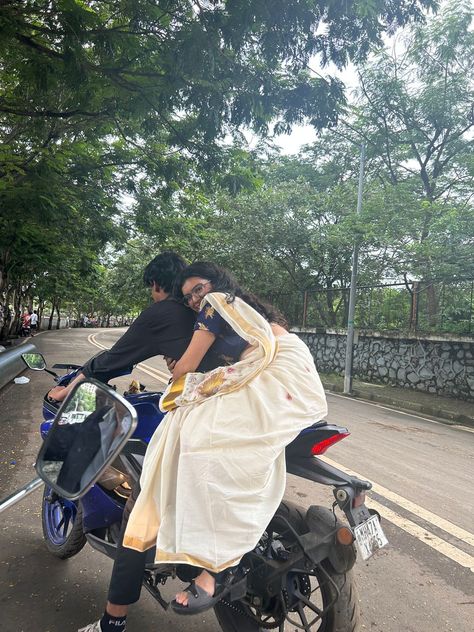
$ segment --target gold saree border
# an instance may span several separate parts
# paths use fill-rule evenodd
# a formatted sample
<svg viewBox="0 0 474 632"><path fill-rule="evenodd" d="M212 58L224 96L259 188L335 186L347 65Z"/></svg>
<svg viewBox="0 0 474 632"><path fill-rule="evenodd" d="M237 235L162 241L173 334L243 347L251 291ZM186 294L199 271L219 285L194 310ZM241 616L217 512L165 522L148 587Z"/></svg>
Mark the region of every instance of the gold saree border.
<svg viewBox="0 0 474 632"><path fill-rule="evenodd" d="M237 565L241 559L241 557L234 558L218 566L214 566L204 559L182 552L174 553L165 551L161 549L157 549L155 557L155 562L175 564L187 564L215 572L220 572L230 567ZM140 552L144 552L149 550L156 546L156 537L148 541L141 540L140 538L125 535L123 539L123 546Z"/></svg>
<svg viewBox="0 0 474 632"><path fill-rule="evenodd" d="M214 566L207 561L203 559L183 553L172 553L157 549L155 557L155 562L184 563L218 573L230 567L237 565L241 561L241 556L230 560L218 566Z"/></svg>
<svg viewBox="0 0 474 632"><path fill-rule="evenodd" d="M172 382L168 388L167 392L160 402L160 407L163 412L168 412L176 407L175 399L182 393L185 385L186 373L177 380Z"/></svg>
<svg viewBox="0 0 474 632"><path fill-rule="evenodd" d="M160 409L164 412L169 412L180 406L194 405L210 399L218 395L223 395L239 390L261 373L273 359L278 350L278 344L268 322L250 306L237 296L232 303L228 302L227 295L221 292L211 292L206 295L200 305L201 310L207 301L230 325L238 334L250 343L257 342L263 351L263 357L256 368L250 372L239 381L227 386L221 386L225 380L223 367L218 367L210 372L210 376L201 384L204 386L203 397L193 401L186 401L178 404L175 400L182 395L185 389L187 373L182 376L168 387L160 401ZM244 314L239 313L239 310L244 311L249 310L249 319L247 320ZM251 322L251 318L255 318L260 328Z"/></svg>

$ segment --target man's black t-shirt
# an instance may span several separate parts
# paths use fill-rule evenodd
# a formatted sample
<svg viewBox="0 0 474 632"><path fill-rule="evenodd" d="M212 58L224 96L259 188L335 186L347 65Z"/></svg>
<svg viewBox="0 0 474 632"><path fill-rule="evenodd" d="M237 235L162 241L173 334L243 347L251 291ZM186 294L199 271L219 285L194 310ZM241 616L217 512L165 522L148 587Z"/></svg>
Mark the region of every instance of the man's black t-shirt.
<svg viewBox="0 0 474 632"><path fill-rule="evenodd" d="M179 359L186 349L192 337L195 320L195 313L190 309L172 298L154 303L144 310L132 324L127 331L114 345L111 349L89 360L84 366L82 371L87 378L92 377L105 382L121 374L125 369L154 356L161 355ZM197 370L204 371L210 370L222 363L216 356L208 352Z"/></svg>

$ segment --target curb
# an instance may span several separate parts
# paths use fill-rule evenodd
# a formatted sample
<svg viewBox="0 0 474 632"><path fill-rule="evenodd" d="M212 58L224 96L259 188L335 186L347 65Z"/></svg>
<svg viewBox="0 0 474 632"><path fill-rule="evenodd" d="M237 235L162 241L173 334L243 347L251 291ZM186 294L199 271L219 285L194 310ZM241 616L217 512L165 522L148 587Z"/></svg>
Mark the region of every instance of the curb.
<svg viewBox="0 0 474 632"><path fill-rule="evenodd" d="M391 408L405 412L416 412L434 418L438 421L447 425L464 425L474 429L474 417L445 410L435 406L431 406L424 404L396 399L375 393L362 391L354 388L351 395L344 394L342 388L338 385L323 381L323 387L328 391L337 393L349 399L353 398L365 401L379 403Z"/></svg>

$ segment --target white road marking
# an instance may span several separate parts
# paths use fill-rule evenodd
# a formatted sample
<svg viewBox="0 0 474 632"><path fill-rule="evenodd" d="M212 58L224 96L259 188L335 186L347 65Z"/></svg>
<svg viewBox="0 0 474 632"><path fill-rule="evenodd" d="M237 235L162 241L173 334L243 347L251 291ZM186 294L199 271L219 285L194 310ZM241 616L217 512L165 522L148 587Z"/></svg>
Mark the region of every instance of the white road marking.
<svg viewBox="0 0 474 632"><path fill-rule="evenodd" d="M372 499L367 499L366 505L378 511L382 517L408 533L461 566L469 569L474 573L474 557L457 548L434 534L415 523L405 518L388 508Z"/></svg>
<svg viewBox="0 0 474 632"><path fill-rule="evenodd" d="M395 503L426 521L454 536L460 540L474 547L474 534L437 515L392 491L376 483L372 483L372 488L374 492ZM361 479L366 480L366 477L352 470L345 467L325 456L320 458L332 466Z"/></svg>
<svg viewBox="0 0 474 632"><path fill-rule="evenodd" d="M463 551L410 520L372 499L367 498L366 502L367 506L376 509L381 515L385 519L414 536L427 545L464 567L468 568L474 573L474 557ZM474 546L474 534L469 532L445 519L423 508L380 485L373 483L373 491L435 526L452 535L470 546ZM320 458L329 464L349 474L365 480L364 476L351 469L346 468L333 460L324 456Z"/></svg>
<svg viewBox="0 0 474 632"><path fill-rule="evenodd" d="M386 406L361 398L353 398L335 393L331 391L326 391L326 395L343 399L347 401L354 401L386 410L402 415L408 416L427 421L434 424L447 426L467 432L474 433L474 429L469 427L460 425L453 423L446 424L446 423L430 418L424 417L415 413L403 411L393 407Z"/></svg>
<svg viewBox="0 0 474 632"><path fill-rule="evenodd" d="M150 367L150 366L143 363L137 364L137 368L167 385L170 379L170 375L165 373L154 367Z"/></svg>
<svg viewBox="0 0 474 632"><path fill-rule="evenodd" d="M141 363L136 366L139 369L156 379L157 379L167 385L169 380L170 375L151 366ZM97 333L95 334L90 334L88 337L88 341L99 348L104 350L108 350L109 348L100 343L96 339Z"/></svg>

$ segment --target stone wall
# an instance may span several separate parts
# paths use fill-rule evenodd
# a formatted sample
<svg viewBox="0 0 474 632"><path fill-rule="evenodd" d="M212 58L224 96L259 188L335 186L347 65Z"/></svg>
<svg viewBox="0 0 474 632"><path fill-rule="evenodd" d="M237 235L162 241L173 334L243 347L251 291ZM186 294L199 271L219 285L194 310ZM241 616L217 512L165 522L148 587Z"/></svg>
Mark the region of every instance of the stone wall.
<svg viewBox="0 0 474 632"><path fill-rule="evenodd" d="M372 331L372 333L356 333L354 347L353 370L354 377L369 381L414 389L445 396L455 397L474 401L474 339L449 337L404 337L400 335L383 335ZM293 329L311 348L319 372L344 374L346 337L345 331L327 331L322 333L308 329Z"/></svg>

